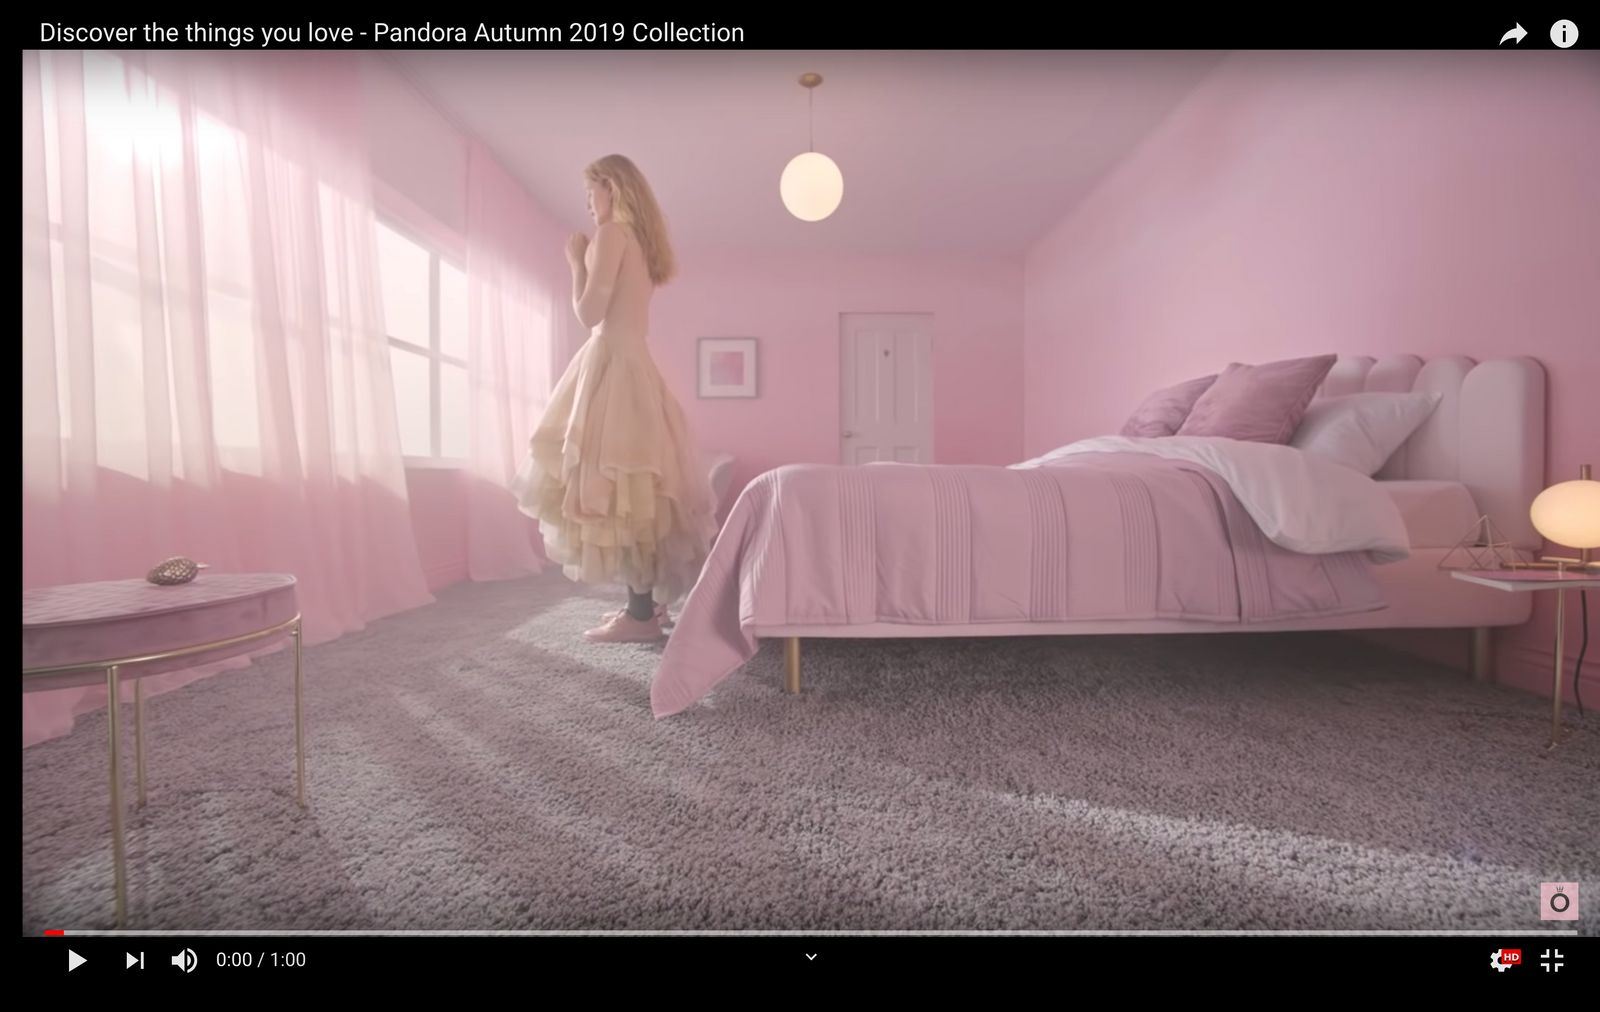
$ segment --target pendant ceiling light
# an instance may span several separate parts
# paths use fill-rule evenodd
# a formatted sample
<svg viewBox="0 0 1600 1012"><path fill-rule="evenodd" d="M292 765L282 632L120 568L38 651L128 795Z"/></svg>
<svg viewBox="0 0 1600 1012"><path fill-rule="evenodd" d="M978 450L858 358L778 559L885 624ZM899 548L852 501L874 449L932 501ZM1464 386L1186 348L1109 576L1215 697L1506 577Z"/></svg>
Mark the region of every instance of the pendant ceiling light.
<svg viewBox="0 0 1600 1012"><path fill-rule="evenodd" d="M814 150L814 133L808 132L808 150L792 158L783 171L780 182L780 192L784 205L796 217L805 221L820 221L830 216L840 204L843 191L842 175L836 163L826 155ZM816 87L822 83L821 75L808 73L800 76L799 83L808 90L808 122Z"/></svg>

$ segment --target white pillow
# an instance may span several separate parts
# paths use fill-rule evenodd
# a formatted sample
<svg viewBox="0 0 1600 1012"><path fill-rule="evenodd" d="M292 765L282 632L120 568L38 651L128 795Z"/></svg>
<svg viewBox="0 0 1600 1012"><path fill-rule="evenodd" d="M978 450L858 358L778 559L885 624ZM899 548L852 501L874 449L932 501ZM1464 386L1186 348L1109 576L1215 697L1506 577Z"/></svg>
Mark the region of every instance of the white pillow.
<svg viewBox="0 0 1600 1012"><path fill-rule="evenodd" d="M1369 392L1314 400L1308 408L1290 442L1291 446L1332 459L1369 477L1377 473L1394 453L1426 420L1442 398L1438 392L1385 393Z"/></svg>

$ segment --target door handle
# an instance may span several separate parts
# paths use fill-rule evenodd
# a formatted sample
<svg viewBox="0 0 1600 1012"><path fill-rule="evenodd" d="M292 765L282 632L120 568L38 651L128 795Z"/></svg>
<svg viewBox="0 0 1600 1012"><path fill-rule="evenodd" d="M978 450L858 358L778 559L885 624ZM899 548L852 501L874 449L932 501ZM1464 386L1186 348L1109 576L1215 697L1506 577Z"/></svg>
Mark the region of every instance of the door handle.
<svg viewBox="0 0 1600 1012"><path fill-rule="evenodd" d="M841 434L845 438L853 438L856 434L854 431L846 430Z"/></svg>

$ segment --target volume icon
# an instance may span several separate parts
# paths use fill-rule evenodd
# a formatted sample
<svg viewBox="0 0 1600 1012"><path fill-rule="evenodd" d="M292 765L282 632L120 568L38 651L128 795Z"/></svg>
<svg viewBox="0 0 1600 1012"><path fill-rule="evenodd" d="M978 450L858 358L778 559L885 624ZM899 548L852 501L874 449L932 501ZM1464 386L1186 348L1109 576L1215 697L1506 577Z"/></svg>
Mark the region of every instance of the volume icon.
<svg viewBox="0 0 1600 1012"><path fill-rule="evenodd" d="M187 949L172 958L172 964L187 973L192 972L195 968L198 962L197 958L192 949Z"/></svg>

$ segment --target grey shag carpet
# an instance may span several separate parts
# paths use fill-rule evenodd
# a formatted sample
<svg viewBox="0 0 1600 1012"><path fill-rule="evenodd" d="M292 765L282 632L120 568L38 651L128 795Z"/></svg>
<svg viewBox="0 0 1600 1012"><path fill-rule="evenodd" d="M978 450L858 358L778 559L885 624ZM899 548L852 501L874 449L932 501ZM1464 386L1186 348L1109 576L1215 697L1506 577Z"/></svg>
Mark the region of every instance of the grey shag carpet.
<svg viewBox="0 0 1600 1012"><path fill-rule="evenodd" d="M551 575L517 583L457 586L427 606L306 652L309 810L294 807L290 667L282 653L147 701L150 804L129 818L130 926L137 929L1382 930L1600 928L1600 714L1571 715L1569 740L1547 752L1547 703L1339 635L1215 635L995 640L821 641L806 647L806 693L781 695L781 644L771 642L703 706L660 722L651 718L647 694L659 647L587 645L578 635L616 602ZM88 714L70 736L23 751L23 930L109 927L112 909L104 714ZM1537 920L1539 884L1580 880L1583 917L1575 926Z"/></svg>

